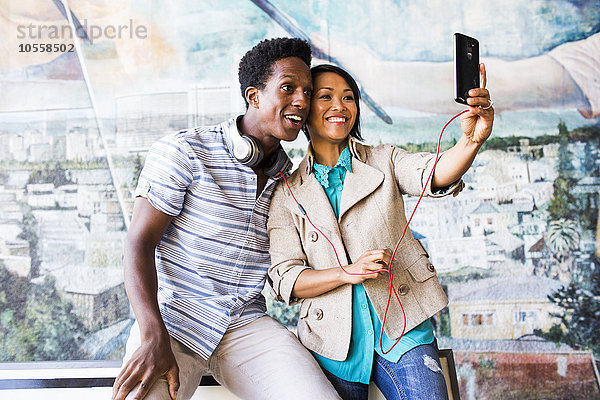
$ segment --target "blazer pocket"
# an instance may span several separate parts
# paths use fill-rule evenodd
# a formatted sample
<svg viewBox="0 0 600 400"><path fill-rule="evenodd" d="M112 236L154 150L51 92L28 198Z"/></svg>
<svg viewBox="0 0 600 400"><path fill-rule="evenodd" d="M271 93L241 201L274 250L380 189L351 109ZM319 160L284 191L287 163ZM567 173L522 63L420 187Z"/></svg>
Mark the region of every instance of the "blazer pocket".
<svg viewBox="0 0 600 400"><path fill-rule="evenodd" d="M305 300L301 304L299 314L299 318L297 326L297 333L300 340L306 347L310 348L309 343L305 342L308 340L310 343L310 336L312 332L312 329L309 323L309 318L308 318L311 305L311 300Z"/></svg>
<svg viewBox="0 0 600 400"><path fill-rule="evenodd" d="M302 319L306 319L308 316L310 309L310 308L312 301L309 299L304 299L301 304L299 312L299 318Z"/></svg>
<svg viewBox="0 0 600 400"><path fill-rule="evenodd" d="M407 269L407 270L415 282L423 282L431 278L437 274L434 267L426 256L422 256L413 264Z"/></svg>
<svg viewBox="0 0 600 400"><path fill-rule="evenodd" d="M412 239L404 244L399 248L397 252L397 256L395 262L397 261L401 270L407 270L414 266L416 263L420 262L423 258L428 259L428 254L421 242L418 240Z"/></svg>

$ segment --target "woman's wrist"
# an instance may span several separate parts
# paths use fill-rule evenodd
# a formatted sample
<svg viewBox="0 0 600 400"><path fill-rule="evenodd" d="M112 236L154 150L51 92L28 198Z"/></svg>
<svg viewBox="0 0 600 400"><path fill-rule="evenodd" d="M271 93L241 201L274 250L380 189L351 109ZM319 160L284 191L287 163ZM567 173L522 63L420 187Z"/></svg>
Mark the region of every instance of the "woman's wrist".
<svg viewBox="0 0 600 400"><path fill-rule="evenodd" d="M341 285L346 284L352 283L351 280L351 275L350 275L344 271L346 271L350 270L348 269L354 264L350 264L345 266L343 271L341 267L336 267L337 273L337 281L341 283Z"/></svg>
<svg viewBox="0 0 600 400"><path fill-rule="evenodd" d="M484 143L479 143L472 140L467 134L463 133L462 137L459 140L457 144L463 147L463 151L477 153L483 144Z"/></svg>

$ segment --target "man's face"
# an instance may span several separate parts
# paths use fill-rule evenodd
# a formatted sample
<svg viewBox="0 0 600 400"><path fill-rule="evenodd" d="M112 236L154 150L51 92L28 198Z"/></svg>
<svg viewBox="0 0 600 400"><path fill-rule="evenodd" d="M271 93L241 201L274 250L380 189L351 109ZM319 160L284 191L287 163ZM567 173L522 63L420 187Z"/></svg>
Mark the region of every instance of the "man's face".
<svg viewBox="0 0 600 400"><path fill-rule="evenodd" d="M261 130L264 134L280 140L291 141L295 140L308 115L312 90L312 81L309 67L298 57L288 57L275 62L273 66L273 72L268 79L264 88L257 93L258 106L256 107L261 119Z"/></svg>

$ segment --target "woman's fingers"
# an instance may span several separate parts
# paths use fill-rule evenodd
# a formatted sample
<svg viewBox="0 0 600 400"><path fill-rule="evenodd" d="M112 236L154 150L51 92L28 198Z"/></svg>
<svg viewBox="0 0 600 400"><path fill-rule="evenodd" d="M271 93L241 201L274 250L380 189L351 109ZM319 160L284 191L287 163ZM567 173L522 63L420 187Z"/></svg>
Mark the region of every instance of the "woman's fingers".
<svg viewBox="0 0 600 400"><path fill-rule="evenodd" d="M366 252L359 258L358 262L361 262L365 265L371 265L371 269L381 270L382 269L386 269L389 265L391 258L391 251L388 249L378 249L374 250L370 250Z"/></svg>
<svg viewBox="0 0 600 400"><path fill-rule="evenodd" d="M489 104L490 95L488 90L483 88L476 89L472 89L468 92L470 97L467 100L467 104L470 106L477 106L481 105L487 107Z"/></svg>
<svg viewBox="0 0 600 400"><path fill-rule="evenodd" d="M474 88L469 91L469 98L490 98L490 95L488 89L482 88Z"/></svg>
<svg viewBox="0 0 600 400"><path fill-rule="evenodd" d="M367 256L370 260L375 260L379 258L381 260L389 260L391 257L391 252L390 250L386 248L387 249L380 249L370 250L364 253L363 256Z"/></svg>
<svg viewBox="0 0 600 400"><path fill-rule="evenodd" d="M484 63L480 63L479 66L480 78L480 82L481 88L485 88L487 83L487 81L485 65Z"/></svg>
<svg viewBox="0 0 600 400"><path fill-rule="evenodd" d="M487 83L486 73L485 66L482 62L480 65L480 81L481 87L469 90L469 98L467 98L467 105L473 107L488 107L490 104L490 96L489 92L485 87Z"/></svg>
<svg viewBox="0 0 600 400"><path fill-rule="evenodd" d="M391 251L388 249L376 249L367 251L361 255L361 256L354 265L358 275L362 276L361 280L376 278L380 277L386 271L388 271L388 267L391 259Z"/></svg>

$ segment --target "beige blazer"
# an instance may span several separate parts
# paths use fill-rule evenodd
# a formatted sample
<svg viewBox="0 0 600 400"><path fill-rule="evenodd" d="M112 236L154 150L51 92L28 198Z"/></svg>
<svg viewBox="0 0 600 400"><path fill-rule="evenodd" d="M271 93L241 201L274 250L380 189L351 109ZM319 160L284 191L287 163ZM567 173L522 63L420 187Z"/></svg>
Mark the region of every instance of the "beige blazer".
<svg viewBox="0 0 600 400"><path fill-rule="evenodd" d="M343 266L349 264L368 250L383 248L394 249L407 222L402 194L419 195L433 166L434 155L427 153L411 153L390 145L366 146L351 140L352 171L346 174L338 220L335 215L324 190L312 172L313 155L310 149L298 168L288 179L291 189L311 220L332 242ZM352 323L352 285L346 284L315 298L297 299L291 295L297 277L304 269L311 268L315 270L338 267L334 251L325 238L313 228L293 200L285 184L281 183L277 188L272 199L268 221L271 261L268 277L276 299L290 303L301 301L297 335L307 348L325 357L336 360L344 360L348 354ZM435 269L428 259L428 255L419 241L413 238L409 229L398 250L392 266L393 282L404 308L407 332L445 307L448 301L438 281ZM377 279L368 279L363 284L379 318L383 321L389 291L389 277L384 275ZM397 338L402 334L403 314L393 294L384 329L389 338ZM441 193L433 194L429 186L424 194L430 197L439 197L460 192L464 184L460 180Z"/></svg>

